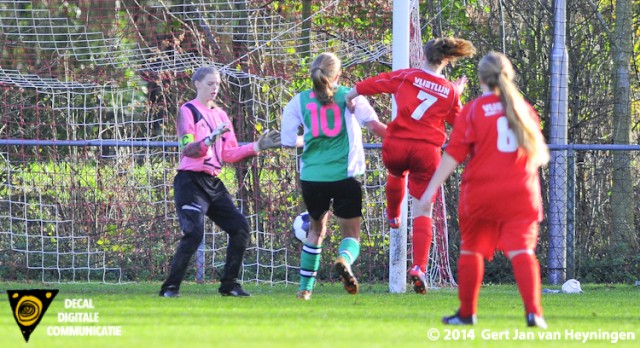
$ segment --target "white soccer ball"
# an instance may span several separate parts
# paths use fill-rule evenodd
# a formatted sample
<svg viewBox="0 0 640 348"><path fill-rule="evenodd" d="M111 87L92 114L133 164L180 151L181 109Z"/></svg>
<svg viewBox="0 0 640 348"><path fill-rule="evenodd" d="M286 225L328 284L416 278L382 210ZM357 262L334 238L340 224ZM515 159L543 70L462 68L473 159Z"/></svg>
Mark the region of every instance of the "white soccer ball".
<svg viewBox="0 0 640 348"><path fill-rule="evenodd" d="M310 220L308 212L304 212L294 218L293 227L293 232L296 238L304 244L307 240Z"/></svg>

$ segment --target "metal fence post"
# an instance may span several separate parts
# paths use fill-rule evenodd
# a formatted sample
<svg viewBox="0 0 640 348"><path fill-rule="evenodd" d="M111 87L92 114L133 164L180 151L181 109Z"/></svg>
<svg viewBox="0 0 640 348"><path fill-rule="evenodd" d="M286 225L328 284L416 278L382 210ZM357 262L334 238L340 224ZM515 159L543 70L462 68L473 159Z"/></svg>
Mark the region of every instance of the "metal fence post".
<svg viewBox="0 0 640 348"><path fill-rule="evenodd" d="M566 238L567 260L566 271L568 280L569 279L575 278L575 208L576 204L575 199L576 181L575 154L574 149L569 147L567 161L567 233Z"/></svg>

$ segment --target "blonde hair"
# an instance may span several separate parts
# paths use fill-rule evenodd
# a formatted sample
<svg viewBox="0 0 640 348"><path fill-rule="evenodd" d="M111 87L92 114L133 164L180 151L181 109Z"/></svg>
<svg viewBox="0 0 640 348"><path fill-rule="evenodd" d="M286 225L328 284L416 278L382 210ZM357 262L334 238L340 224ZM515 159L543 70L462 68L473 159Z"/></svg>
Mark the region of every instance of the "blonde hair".
<svg viewBox="0 0 640 348"><path fill-rule="evenodd" d="M516 135L518 143L526 152L528 155L530 163L538 166L545 165L549 160L549 152L543 136L534 118L529 116L529 110L522 96L513 81L515 74L513 67L510 61L504 54L497 52L490 52L481 59L478 66L478 73L480 81L485 84L491 89L499 92L500 97L510 127Z"/></svg>
<svg viewBox="0 0 640 348"><path fill-rule="evenodd" d="M444 38L438 38L428 41L423 48L424 56L428 63L438 65L445 59L450 60L453 64L458 58L467 57L471 57L476 54L476 49L470 41L457 38L446 37Z"/></svg>
<svg viewBox="0 0 640 348"><path fill-rule="evenodd" d="M312 62L311 69L311 78L313 82L313 90L315 93L318 100L324 105L330 104L334 102L334 87L333 83L340 72L341 67L341 63L338 57L332 53L322 53Z"/></svg>

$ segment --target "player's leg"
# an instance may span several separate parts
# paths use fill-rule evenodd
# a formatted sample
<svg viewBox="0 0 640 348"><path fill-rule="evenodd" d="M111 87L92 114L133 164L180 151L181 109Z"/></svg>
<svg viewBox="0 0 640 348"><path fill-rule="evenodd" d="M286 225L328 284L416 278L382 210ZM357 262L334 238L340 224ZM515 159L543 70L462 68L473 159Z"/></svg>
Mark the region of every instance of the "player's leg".
<svg viewBox="0 0 640 348"><path fill-rule="evenodd" d="M440 161L440 149L430 144L414 144L412 147L413 154L409 166L409 192L412 198L413 233L412 234L413 256L413 264L409 272L410 277L416 293L425 294L427 290L426 275L427 264L433 237L432 224L432 209L430 206L428 210L422 208L418 201L423 194L436 168Z"/></svg>
<svg viewBox="0 0 640 348"><path fill-rule="evenodd" d="M382 156L383 162L388 171L387 182L385 186L386 204L386 211L388 222L391 228L396 229L400 227L400 217L401 205L405 195L406 179L408 166L407 163L407 149L402 139L388 138L383 141L382 152Z"/></svg>
<svg viewBox="0 0 640 348"><path fill-rule="evenodd" d="M338 249L338 257L344 259L348 265L352 265L358 257L360 252L360 243L359 241L361 217L357 217L348 219L338 217L338 221L343 238Z"/></svg>
<svg viewBox="0 0 640 348"><path fill-rule="evenodd" d="M491 259L496 245L498 232L496 223L489 221L460 216L459 220L461 235L461 250L458 262L458 295L460 302L460 307L454 315L441 318L443 323L453 325L471 325L476 323L476 317L479 294L484 274L484 258Z"/></svg>
<svg viewBox="0 0 640 348"><path fill-rule="evenodd" d="M476 323L476 317L479 294L480 289L484 273L484 260L481 254L474 252L465 250L461 250L458 262L458 295L460 302L460 307L454 315L442 318L443 323L451 325L471 325Z"/></svg>
<svg viewBox="0 0 640 348"><path fill-rule="evenodd" d="M331 194L333 198L333 211L338 219L338 223L342 234L342 240L338 249L338 255L334 264L336 271L342 280L345 290L352 295L358 293L358 281L351 270L351 266L360 254L360 222L362 215L362 185L354 178L349 178L333 183L331 190Z"/></svg>
<svg viewBox="0 0 640 348"><path fill-rule="evenodd" d="M185 273L191 258L197 249L203 237L204 229L204 213L208 207L208 201L205 196L205 192L197 184L193 179L194 175L188 172L179 172L174 179L174 199L181 230L183 235L175 252L171 265L169 275L161 287L159 295L166 297L178 297L180 285L184 278Z"/></svg>
<svg viewBox="0 0 640 348"><path fill-rule="evenodd" d="M400 216L401 204L405 194L406 180L406 175L404 174L397 176L389 172L387 178L387 182L385 188L385 192L387 204L386 210L387 218L390 228L396 229L400 227Z"/></svg>
<svg viewBox="0 0 640 348"><path fill-rule="evenodd" d="M527 221L517 221L515 222L507 222L503 224L502 238L500 242L500 248L504 250L512 265L515 279L524 304L526 321L528 326L534 326L542 328L547 328L547 324L543 318L543 311L541 303L541 279L539 262L535 254L535 247L537 242L538 230L538 223Z"/></svg>
<svg viewBox="0 0 640 348"><path fill-rule="evenodd" d="M343 238L338 249L338 255L334 264L335 269L342 279L343 284L346 291L351 294L357 294L359 287L358 282L352 271L351 266L360 254L360 226L362 211L362 190L361 185L355 178L350 178L336 183L332 188L334 197L333 208L338 221Z"/></svg>
<svg viewBox="0 0 640 348"><path fill-rule="evenodd" d="M430 249L432 242L432 224L431 211L423 211L418 203L419 199L412 196L413 217L413 231L412 235L413 257L413 264L409 271L409 276L414 288L415 293L426 294L427 290L426 270L427 266Z"/></svg>
<svg viewBox="0 0 640 348"><path fill-rule="evenodd" d="M360 217L347 219L339 218L338 219L343 238L339 246L338 255L334 263L334 267L339 276L340 276L346 291L351 294L356 294L359 289L359 285L353 272L351 266L359 255L360 251L359 232L360 234Z"/></svg>
<svg viewBox="0 0 640 348"><path fill-rule="evenodd" d="M242 297L251 295L243 289L239 282L240 273L244 256L250 240L249 224L246 218L242 213L235 205L231 196L222 181L216 179L208 189L212 194L212 199L206 215L217 225L228 234L229 238L225 263L221 277L221 284L218 290L222 296Z"/></svg>
<svg viewBox="0 0 640 348"><path fill-rule="evenodd" d="M303 198L310 218L309 231L306 242L303 245L300 258L300 284L296 297L303 300L310 300L315 285L317 273L320 267L323 240L326 234L326 226L329 215L329 210L331 197L327 193L327 183L319 182L301 181L301 189Z"/></svg>
<svg viewBox="0 0 640 348"><path fill-rule="evenodd" d="M327 211L317 220L310 214L310 225L307 240L303 245L300 258L300 281L299 290L296 295L300 299L307 300L311 299L312 292L315 286L317 272L320 267L322 248L322 244L326 234L326 226L329 215L328 211Z"/></svg>

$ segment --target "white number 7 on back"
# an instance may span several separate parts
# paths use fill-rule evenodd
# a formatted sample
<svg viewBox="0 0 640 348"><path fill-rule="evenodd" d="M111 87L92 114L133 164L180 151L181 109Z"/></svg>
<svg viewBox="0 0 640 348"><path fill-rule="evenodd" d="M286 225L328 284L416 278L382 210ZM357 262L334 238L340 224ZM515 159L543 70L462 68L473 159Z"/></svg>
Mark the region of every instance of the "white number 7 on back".
<svg viewBox="0 0 640 348"><path fill-rule="evenodd" d="M420 90L417 96L418 99L422 101L415 109L410 117L416 120L420 120L424 114L438 99L434 96L424 91Z"/></svg>

